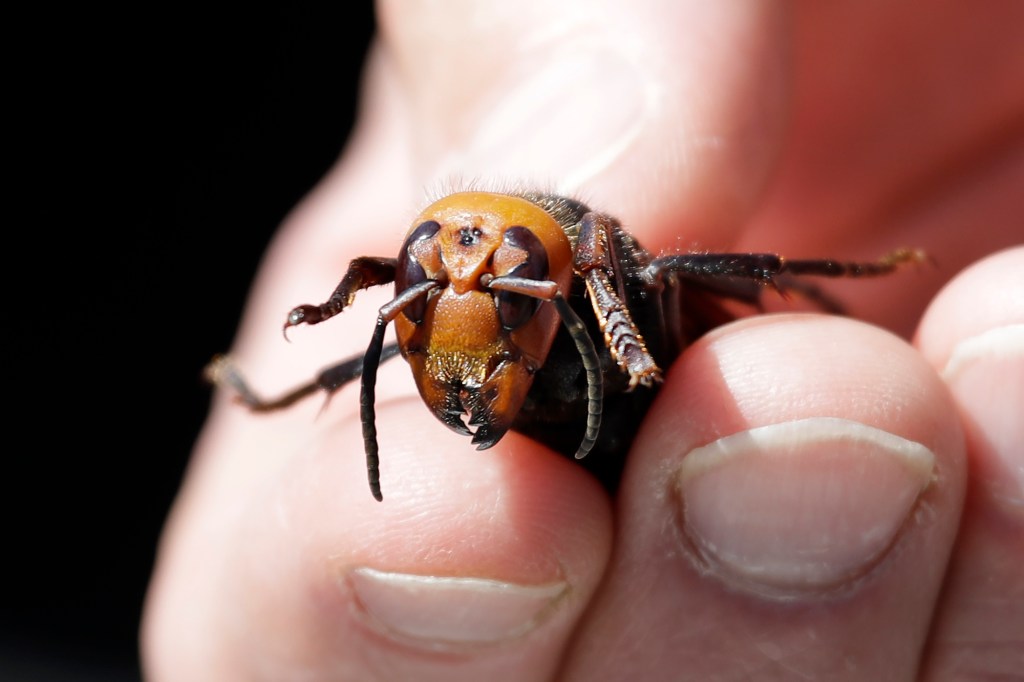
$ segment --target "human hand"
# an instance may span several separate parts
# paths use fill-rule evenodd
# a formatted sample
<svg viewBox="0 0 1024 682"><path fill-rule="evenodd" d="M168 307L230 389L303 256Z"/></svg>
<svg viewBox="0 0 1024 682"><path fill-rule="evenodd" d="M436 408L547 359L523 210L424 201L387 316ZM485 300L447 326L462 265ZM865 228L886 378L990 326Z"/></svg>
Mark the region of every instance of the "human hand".
<svg viewBox="0 0 1024 682"><path fill-rule="evenodd" d="M401 362L381 369L377 404L386 499L378 505L367 491L355 391L343 390L323 413L315 402L257 418L224 399L214 408L168 526L147 609L142 646L151 679L658 679L683 678L938 679L1019 670L1024 611L1021 421L1024 247L1006 250L975 265L935 297L938 287L969 263L1022 240L1021 58L1014 42L1022 12L1014 2L980 12L955 3L923 11L908 6L610 3L584 10L535 4L380 4L382 36L370 60L363 119L343 160L290 219L270 252L233 353L255 384L271 393L365 347L384 292L364 292L340 320L281 342L277 330L294 304L326 295L354 255L393 255L421 201L422 188L453 176L531 181L575 194L616 216L653 252L700 248L867 260L898 246L924 247L938 265L873 281L839 282L832 288L856 316L914 338L913 345L870 324L816 315L750 318L717 330L689 348L673 365L633 447L621 487L613 500L576 464L512 432L486 453L446 430L423 407ZM760 448L723 449L759 426Z"/></svg>

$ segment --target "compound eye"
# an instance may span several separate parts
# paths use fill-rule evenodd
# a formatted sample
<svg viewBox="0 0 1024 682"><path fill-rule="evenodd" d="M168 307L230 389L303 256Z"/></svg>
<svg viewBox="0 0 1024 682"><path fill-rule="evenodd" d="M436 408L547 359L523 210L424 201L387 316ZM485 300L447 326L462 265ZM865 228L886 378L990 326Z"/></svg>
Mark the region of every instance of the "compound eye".
<svg viewBox="0 0 1024 682"><path fill-rule="evenodd" d="M410 287L427 279L426 273L417 256L422 253L424 242L433 238L440 229L439 223L431 220L423 223L416 227L405 240L398 257L395 280L396 297ZM425 297L419 297L404 308L402 312L411 322L418 324L422 321L426 310L426 302Z"/></svg>
<svg viewBox="0 0 1024 682"><path fill-rule="evenodd" d="M519 277L532 280L545 281L548 277L548 262L547 253L539 238L530 230L523 226L512 226L504 232L502 249L508 249L520 262L508 271L500 274ZM540 304L540 299L522 294L506 291L498 291L496 295L498 312L503 327L510 331L523 325L533 316Z"/></svg>

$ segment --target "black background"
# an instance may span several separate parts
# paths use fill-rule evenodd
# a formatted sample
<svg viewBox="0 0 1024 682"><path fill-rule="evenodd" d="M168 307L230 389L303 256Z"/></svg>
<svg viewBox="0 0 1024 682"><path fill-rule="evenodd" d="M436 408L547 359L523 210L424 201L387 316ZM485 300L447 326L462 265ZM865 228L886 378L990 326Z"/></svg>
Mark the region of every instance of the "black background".
<svg viewBox="0 0 1024 682"><path fill-rule="evenodd" d="M0 613L0 679L137 680L138 622L158 537L208 406L209 394L199 375L211 354L228 348L259 260L276 226L339 156L351 127L362 65L373 28L372 6L365 3L324 12L277 9L236 13L219 10L97 14L94 10L22 16L7 23L19 43L7 65L10 155L4 259L7 360L4 364L5 430L3 604Z"/></svg>

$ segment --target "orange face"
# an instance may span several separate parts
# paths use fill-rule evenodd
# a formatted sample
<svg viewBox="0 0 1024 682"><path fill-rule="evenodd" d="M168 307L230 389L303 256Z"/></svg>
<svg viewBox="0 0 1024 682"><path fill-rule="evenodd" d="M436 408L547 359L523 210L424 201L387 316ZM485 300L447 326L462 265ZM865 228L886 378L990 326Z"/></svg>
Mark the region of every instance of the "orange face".
<svg viewBox="0 0 1024 682"><path fill-rule="evenodd" d="M466 192L450 195L426 208L414 222L397 261L396 295L422 280L434 280L442 284L425 298L412 302L394 319L400 348L410 365L423 400L441 421L465 435L475 426L474 441L481 449L494 444L509 429L531 386L533 374L542 366L561 322L552 305L532 296L487 287L492 278L511 276L539 282L552 282L567 296L572 277L571 246L560 224L540 207L520 197L484 192Z"/></svg>

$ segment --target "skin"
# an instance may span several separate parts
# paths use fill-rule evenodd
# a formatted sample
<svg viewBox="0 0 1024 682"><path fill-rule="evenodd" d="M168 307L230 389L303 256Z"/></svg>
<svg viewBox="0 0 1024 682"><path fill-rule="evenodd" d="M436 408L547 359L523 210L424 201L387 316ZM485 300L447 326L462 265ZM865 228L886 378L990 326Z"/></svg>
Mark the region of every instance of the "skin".
<svg viewBox="0 0 1024 682"><path fill-rule="evenodd" d="M838 282L832 289L862 322L814 314L749 318L720 329L690 347L673 365L631 451L621 490L612 499L577 465L512 432L486 453L440 425L418 399L404 362L381 368L377 403L385 500L377 504L366 487L356 388L346 388L322 411L317 400L274 415L252 416L221 395L199 440L187 480L167 523L140 636L148 679L556 679L964 679L1020 673L1024 627L1024 456L1021 405L1024 241L1024 53L1018 47L1024 4L997 0L980 12L967 3L599 3L378 3L381 32L369 60L361 122L341 162L296 210L270 248L232 354L255 385L271 394L364 347L387 291L363 292L338 321L279 340L283 317L295 304L324 300L354 255L392 255L411 219L427 202L421 188L450 186L452 176L526 179L572 193L617 216L650 249L769 250L795 257L870 259L899 246L923 247L935 261L876 281ZM381 623L448 622L464 591L438 609L417 598L382 599L369 569L403 575L482 579L561 590L525 629L495 641L467 644L448 630L441 640L396 634ZM866 446L848 452L832 441L781 459L755 448L714 476L694 477L692 463L713 461L701 447L755 427L829 416L892 434L932 454L925 477L889 448ZM821 530L826 561L786 573L805 538L799 529ZM471 634L508 609L496 601L468 612ZM763 545L753 522L781 527L778 543ZM857 543L881 528L884 541L867 551ZM784 568L763 572L773 556Z"/></svg>

